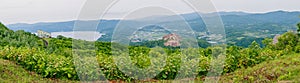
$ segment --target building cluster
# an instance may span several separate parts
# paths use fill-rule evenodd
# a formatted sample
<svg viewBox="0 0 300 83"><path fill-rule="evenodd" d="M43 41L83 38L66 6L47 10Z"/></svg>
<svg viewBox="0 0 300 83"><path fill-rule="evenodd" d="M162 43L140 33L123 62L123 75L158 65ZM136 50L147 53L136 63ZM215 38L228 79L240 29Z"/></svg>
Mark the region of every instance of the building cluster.
<svg viewBox="0 0 300 83"><path fill-rule="evenodd" d="M40 30L37 31L37 36L41 38L51 38L51 34L47 32Z"/></svg>
<svg viewBox="0 0 300 83"><path fill-rule="evenodd" d="M164 43L165 46L168 46L177 47L181 45L180 43L181 37L180 39L179 35L175 34L169 34L165 36L164 35L163 40L167 42Z"/></svg>
<svg viewBox="0 0 300 83"><path fill-rule="evenodd" d="M279 43L278 42L278 38L280 37L280 34L276 34L273 39L273 44Z"/></svg>

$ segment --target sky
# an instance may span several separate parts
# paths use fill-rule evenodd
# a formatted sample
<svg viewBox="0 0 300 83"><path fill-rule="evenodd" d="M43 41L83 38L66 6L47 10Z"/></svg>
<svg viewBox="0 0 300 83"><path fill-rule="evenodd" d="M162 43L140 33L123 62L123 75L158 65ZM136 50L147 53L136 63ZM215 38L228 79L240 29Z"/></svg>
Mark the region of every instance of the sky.
<svg viewBox="0 0 300 83"><path fill-rule="evenodd" d="M82 8L85 4L86 0L0 0L0 22L5 24L24 23L50 22L66 21L75 20L77 19L80 13ZM287 11L300 11L300 0L211 0L217 11L240 11L252 13L262 13L266 12L282 10ZM153 0L121 0L120 2L116 3L111 8L105 17L105 19L112 19L117 18L122 14L134 11L130 9L150 3L149 1L155 1ZM180 0L156 0L159 2L153 4L175 8L177 13L184 13L195 12L187 6Z"/></svg>

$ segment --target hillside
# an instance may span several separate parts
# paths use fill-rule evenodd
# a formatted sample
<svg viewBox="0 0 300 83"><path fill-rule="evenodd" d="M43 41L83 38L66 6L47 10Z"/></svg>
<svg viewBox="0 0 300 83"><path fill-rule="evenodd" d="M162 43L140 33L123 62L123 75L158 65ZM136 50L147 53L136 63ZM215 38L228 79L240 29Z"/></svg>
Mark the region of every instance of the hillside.
<svg viewBox="0 0 300 83"><path fill-rule="evenodd" d="M260 83L265 82L284 82L284 83L288 82L299 83L300 81L300 54L292 54L288 55L285 55L277 59L269 61L264 62L253 67L245 69L240 69L235 72L222 76L220 82L247 82L251 83L256 82Z"/></svg>
<svg viewBox="0 0 300 83"><path fill-rule="evenodd" d="M17 77L27 76L23 80L30 82L41 81L50 82L54 82L66 79L66 81L75 82L80 80L93 81L104 80L99 78L100 75L111 81L119 80L132 82L133 81L139 81L140 79L159 80L174 80L176 76L182 74L182 79L194 78L194 75L201 79L207 77L211 72L222 77L221 82L231 81L238 82L251 81L264 82L274 82L278 80L298 81L299 69L300 38L298 33L292 32L287 32L279 36L277 42L274 43L272 39L262 39L265 46L261 46L258 41L244 40L252 43L245 48L237 46L226 46L222 44L211 46L204 48L186 47L182 48L172 47L157 47L166 41L150 41L145 43L145 45L130 46L119 43L103 42L97 41L93 42L73 39L60 36L56 38L51 38L45 39L48 44L44 46L43 39L33 34L21 30L17 31L10 30L0 23L0 63L0 68L4 73L1 74L0 82L8 80L7 82L15 82L21 79ZM167 32L163 27L151 26L147 28L157 29L163 33ZM122 69L132 70L134 71L123 72ZM144 68L147 68L147 72L139 71ZM142 29L143 32L150 32L146 29ZM221 57L226 57L225 59L218 61ZM216 65L223 69L215 69ZM150 67L153 65L157 65L160 67ZM298 24L299 29L300 31L300 24ZM96 73L100 71L102 73Z"/></svg>
<svg viewBox="0 0 300 83"><path fill-rule="evenodd" d="M7 27L0 22L0 30L9 30Z"/></svg>
<svg viewBox="0 0 300 83"><path fill-rule="evenodd" d="M18 65L14 62L6 60L4 60L0 58L0 82L3 83L11 83L15 82L20 83L47 83L52 82L50 83L65 82L77 82L75 81L71 81L55 79L43 78L43 77L39 75L34 72L31 72L26 70L21 66Z"/></svg>
<svg viewBox="0 0 300 83"><path fill-rule="evenodd" d="M238 24L242 25L243 24L250 24L248 25L255 24L275 24L284 25L288 27L290 28L288 29L293 29L294 25L299 21L298 17L300 14L300 12L296 12L278 11L273 11L275 12L259 13L248 13L228 12L219 12L220 15L225 25L225 28L230 29L232 28L230 27L238 28L242 29L247 27L241 27L236 24ZM10 29L15 30L24 30L28 32L36 32L37 30L41 30L49 32L68 31L73 31L73 27L75 22L81 23L85 23L100 22L98 27L98 31L102 32L109 31L113 30L117 24L121 21L132 22L147 19L147 21L156 21L157 24L161 23L172 22L176 22L177 17L175 16L161 16L157 17L153 16L155 17L149 17L140 19L132 20L100 20L82 21L74 20L76 21L56 22L44 22L32 24L20 23L7 25ZM204 23L203 22L197 13L189 13L180 15L186 19L188 23L191 23L191 27L197 31L197 32L201 32L196 28L204 28L206 27L202 25ZM203 27L198 26L194 26L197 24L194 24L195 22L201 24L202 26ZM264 30L263 26L261 29ZM216 13L211 13L214 14ZM163 20L165 21L160 21ZM137 23L139 22L134 22Z"/></svg>
<svg viewBox="0 0 300 83"><path fill-rule="evenodd" d="M7 46L7 45L19 47L23 46L36 47L42 47L43 45L43 43L41 39L35 35L31 33L27 32L23 31L25 30L14 31L7 28L7 27L0 23L0 46Z"/></svg>

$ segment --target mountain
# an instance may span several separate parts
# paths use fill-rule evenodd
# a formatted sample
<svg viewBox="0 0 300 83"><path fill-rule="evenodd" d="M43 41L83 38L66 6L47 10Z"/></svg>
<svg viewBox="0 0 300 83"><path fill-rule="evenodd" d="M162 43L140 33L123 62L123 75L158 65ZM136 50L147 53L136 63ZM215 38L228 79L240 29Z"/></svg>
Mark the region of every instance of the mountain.
<svg viewBox="0 0 300 83"><path fill-rule="evenodd" d="M293 24L297 23L298 20L299 22L299 18L298 18L300 14L300 12L290 12L280 11L276 11L274 12L265 13L257 14L241 15L229 15L221 16L223 20L223 22L230 23L275 23L284 24L282 23L287 24Z"/></svg>
<svg viewBox="0 0 300 83"><path fill-rule="evenodd" d="M300 21L298 17L300 14L300 12L295 12L277 11L273 11L275 12L261 13L258 14L256 13L233 12L218 12L218 13L221 17L225 25L233 25L242 23L243 24L261 24L272 23L287 24L291 24L293 25ZM79 22L84 23L80 21L68 21L64 22L47 22L31 24L21 23L7 25L10 29L15 30L24 30L30 32L36 32L37 30L41 30L49 32L50 32L73 31L73 27L75 22ZM133 20L136 21L142 21L140 22L149 21L156 21L152 23L158 23L156 24L162 23L175 22L179 20L185 20L190 23L192 22L196 22L200 24L204 24L201 18L198 14L199 13L190 13L186 14L183 14L178 16L174 15L170 16L155 16L139 19ZM97 26L99 32L106 31L110 31L121 21L119 20L93 20L91 21L85 21L88 22L96 22L94 21L100 22L98 28ZM207 13L210 14L217 14L215 13ZM192 26L192 28L196 28L194 27ZM101 31L100 29L101 26Z"/></svg>
<svg viewBox="0 0 300 83"><path fill-rule="evenodd" d="M23 30L29 32L37 32L37 30L41 30L49 32L67 31L72 31L74 23L74 21L69 21L65 22L49 22L31 24L20 23L16 24L7 25L10 29L15 30Z"/></svg>
<svg viewBox="0 0 300 83"><path fill-rule="evenodd" d="M107 34L99 39L102 41L110 41L113 33L117 26L119 30L121 27L125 29L121 31L131 30L140 27L144 25L149 25L149 24L162 26L171 32L181 31L181 34L186 33L191 33L195 31L195 35L198 36L204 32L207 32L206 26L204 22L198 14L199 13L190 13L186 14L166 16L153 16L139 19L131 20L104 20L82 21L77 21L57 22L46 23L26 24L12 24L7 26L13 30L23 30L34 33L38 30L42 30L48 32L62 32L73 31L73 25L77 22L82 24L78 27L83 27L83 29L95 28L97 25L97 31ZM208 16L208 18L212 18L216 16L216 15L220 15L224 25L227 37L228 42L232 42L234 45L237 42L244 42L240 40L249 39L248 41L253 41L258 38L272 37L276 34L280 34L290 30L296 30L296 24L300 21L299 17L300 13L299 11L292 12L282 11L273 11L275 12L261 13L255 13L233 12L229 12L209 13L205 13L207 14L201 13L205 16ZM189 31L189 26L193 31ZM99 22L98 25L94 22ZM92 25L90 24L95 23ZM259 41L262 39L258 40Z"/></svg>
<svg viewBox="0 0 300 83"><path fill-rule="evenodd" d="M252 13L238 12L221 12L205 13L199 13L193 12L195 13L189 13L178 15L174 15L168 16L164 15L158 16L152 16L144 18L138 19L139 20L155 20L160 19L157 21L161 22L172 21L182 20L182 19L186 20L201 19L201 15L204 16L214 16L221 15L219 16L235 15L241 16L244 15L249 15Z"/></svg>
<svg viewBox="0 0 300 83"><path fill-rule="evenodd" d="M252 13L247 13L239 11L234 11L236 12L218 12L218 14L223 16L226 15L248 15Z"/></svg>

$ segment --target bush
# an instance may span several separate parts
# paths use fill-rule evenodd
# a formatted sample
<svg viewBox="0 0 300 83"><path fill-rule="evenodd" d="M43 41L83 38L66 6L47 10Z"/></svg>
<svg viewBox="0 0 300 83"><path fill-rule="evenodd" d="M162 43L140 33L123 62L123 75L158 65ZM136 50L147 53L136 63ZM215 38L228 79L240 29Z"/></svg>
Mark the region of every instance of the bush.
<svg viewBox="0 0 300 83"><path fill-rule="evenodd" d="M28 70L33 71L34 71L39 74L40 74L44 77L50 78L54 78L73 79L78 79L72 59L70 57L66 57L58 55L51 54L49 55L43 51L40 51L34 48L28 48L24 47L20 48L10 47L4 47L4 49L2 50L0 50L0 57L6 59L18 62L18 63Z"/></svg>
<svg viewBox="0 0 300 83"><path fill-rule="evenodd" d="M173 79L177 76L181 78L190 78L194 75L203 77L210 71L214 71L211 65L212 61L215 63L222 63L215 61L218 56L223 53L223 48L216 46L217 47L199 48L185 48L180 50L176 49L168 49L156 47L157 48L137 47L127 47L129 53L123 53L127 50L121 49L118 51L118 55L111 55L111 50L109 50L110 46L106 46L106 45L112 45L107 43L102 44L98 42L99 49L93 51L91 50L82 50L78 49L78 55L91 55L89 56L79 56L75 57L62 55L61 53L50 53L46 50L41 50L37 48L23 47L13 47L7 46L0 50L0 57L6 59L18 62L18 63L28 70L36 72L44 77L51 78L57 78L79 80L78 74L82 79L91 80L97 80L99 76L103 73L105 78L109 80L128 80L141 79L141 77L153 77L154 79L165 80ZM267 60L272 60L287 53L286 50L274 50L271 48L261 48L257 43L253 42L248 48L243 48L235 46L231 46L226 49L226 53L227 51L225 62L223 66L223 73L227 73L232 72L240 68L244 68L251 67ZM136 77L131 77L139 72L144 68L148 71L141 74ZM80 64L74 64L72 59L79 60ZM134 72L125 72L120 70L129 70L138 70ZM82 68L84 69L80 71L76 71L75 66ZM116 64L117 60L119 62L121 61L124 66L120 66L120 64ZM97 63L89 62L93 60L90 59L96 59ZM91 53L98 53L94 57ZM160 66L152 67L152 65L162 65ZM135 65L138 69L131 67ZM186 70L181 72L179 69ZM299 47L295 47L295 49L299 49ZM66 53L70 53L73 51L69 51ZM113 57L117 57L116 61ZM132 63L128 63L130 59ZM105 49L107 51L100 51ZM92 63L96 65L89 64ZM122 48L125 46L121 46ZM99 67L95 66L98 65ZM104 48L102 46L106 47Z"/></svg>

